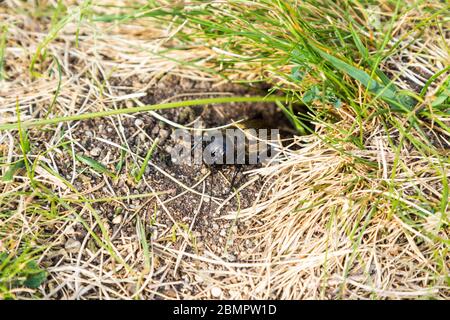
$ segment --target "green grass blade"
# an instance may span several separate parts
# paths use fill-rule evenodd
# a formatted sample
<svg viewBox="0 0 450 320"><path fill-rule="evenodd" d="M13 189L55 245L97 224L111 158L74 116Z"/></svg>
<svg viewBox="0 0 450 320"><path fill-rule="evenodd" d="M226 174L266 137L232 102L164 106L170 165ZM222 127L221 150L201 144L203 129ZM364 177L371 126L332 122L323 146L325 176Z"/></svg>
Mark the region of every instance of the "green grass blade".
<svg viewBox="0 0 450 320"><path fill-rule="evenodd" d="M84 120L102 117L124 114L128 114L153 110L159 110L192 106L212 104L247 102L267 102L267 103L286 100L285 97L272 96L266 97L261 96L245 97L241 97L231 97L209 98L174 102L151 105L147 105L138 107L119 109L97 112L81 114L64 117L58 117L50 119L46 119L26 121L21 123L21 128L27 128L53 124L57 124L63 122ZM0 124L0 130L16 130L18 127L18 123L12 123L8 124Z"/></svg>
<svg viewBox="0 0 450 320"><path fill-rule="evenodd" d="M136 182L138 182L141 180L144 173L149 162L158 143L159 139L157 138L156 138L147 153L143 163L136 177Z"/></svg>
<svg viewBox="0 0 450 320"><path fill-rule="evenodd" d="M0 81L6 79L6 74L4 69L5 63L6 43L7 29L8 31L7 25L0 27Z"/></svg>
<svg viewBox="0 0 450 320"><path fill-rule="evenodd" d="M104 165L97 161L91 158L87 157L83 155L76 154L75 156L78 161L88 166L94 170L95 171L102 174L104 173L110 176L114 176L113 175Z"/></svg>
<svg viewBox="0 0 450 320"><path fill-rule="evenodd" d="M9 182L13 180L14 178L14 174L20 169L25 168L25 163L23 159L11 165L2 178L2 181L7 182Z"/></svg>

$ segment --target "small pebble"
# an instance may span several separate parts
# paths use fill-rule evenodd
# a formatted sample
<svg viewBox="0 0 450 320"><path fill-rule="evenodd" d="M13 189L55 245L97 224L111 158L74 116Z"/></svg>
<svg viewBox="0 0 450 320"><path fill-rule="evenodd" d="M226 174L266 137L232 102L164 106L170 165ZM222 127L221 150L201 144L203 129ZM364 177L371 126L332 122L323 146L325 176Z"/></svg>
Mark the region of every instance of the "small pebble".
<svg viewBox="0 0 450 320"><path fill-rule="evenodd" d="M114 217L112 221L113 224L117 224L116 225L121 223L123 219L122 215L118 215Z"/></svg>
<svg viewBox="0 0 450 320"><path fill-rule="evenodd" d="M139 119L135 119L134 123L136 127L137 126L138 127L142 127L144 123L143 120Z"/></svg>
<svg viewBox="0 0 450 320"><path fill-rule="evenodd" d="M73 239L69 238L66 242L64 247L68 253L75 253L79 251L81 247L81 245L80 241Z"/></svg>
<svg viewBox="0 0 450 320"><path fill-rule="evenodd" d="M166 140L170 135L170 131L165 129L161 129L159 132L159 134L161 142Z"/></svg>
<svg viewBox="0 0 450 320"><path fill-rule="evenodd" d="M219 230L219 225L217 223L213 223L212 227L214 231L215 230Z"/></svg>
<svg viewBox="0 0 450 320"><path fill-rule="evenodd" d="M222 291L221 289L217 287L213 287L211 290L211 294L214 298L218 298L222 295Z"/></svg>
<svg viewBox="0 0 450 320"><path fill-rule="evenodd" d="M91 148L90 155L96 157L100 155L101 151L101 149L97 147L94 147L92 150Z"/></svg>
<svg viewBox="0 0 450 320"><path fill-rule="evenodd" d="M200 275L196 274L195 277L195 281L198 283L202 283L203 281L203 279Z"/></svg>
<svg viewBox="0 0 450 320"><path fill-rule="evenodd" d="M139 136L139 140L144 141L146 140L146 136L145 133L141 132L140 134L139 132L138 138Z"/></svg>
<svg viewBox="0 0 450 320"><path fill-rule="evenodd" d="M66 227L64 231L64 234L68 235L72 234L76 233L75 232L74 228L70 225Z"/></svg>
<svg viewBox="0 0 450 320"><path fill-rule="evenodd" d="M225 237L226 235L226 230L224 229L222 229L219 234L221 237Z"/></svg>
<svg viewBox="0 0 450 320"><path fill-rule="evenodd" d="M164 150L166 150L164 151L170 154L172 151L173 150L171 146L166 146Z"/></svg>
<svg viewBox="0 0 450 320"><path fill-rule="evenodd" d="M194 82L191 79L185 78L181 78L180 81L180 86L185 90L193 89L191 88L194 86Z"/></svg>
<svg viewBox="0 0 450 320"><path fill-rule="evenodd" d="M230 262L234 262L236 261L236 257L234 255L230 254L227 255L227 260Z"/></svg>
<svg viewBox="0 0 450 320"><path fill-rule="evenodd" d="M155 125L152 130L151 133L153 135L157 135L159 132L159 126Z"/></svg>

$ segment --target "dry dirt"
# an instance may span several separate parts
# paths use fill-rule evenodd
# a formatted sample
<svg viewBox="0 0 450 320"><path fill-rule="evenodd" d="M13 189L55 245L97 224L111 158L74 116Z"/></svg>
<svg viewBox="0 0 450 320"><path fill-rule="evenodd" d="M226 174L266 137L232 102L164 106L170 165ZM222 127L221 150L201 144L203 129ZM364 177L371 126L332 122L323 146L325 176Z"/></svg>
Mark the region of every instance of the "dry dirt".
<svg viewBox="0 0 450 320"><path fill-rule="evenodd" d="M66 147L61 147L54 160L61 176L72 183L79 192L92 199L133 196L156 192L163 192L159 197L149 196L127 199L93 203L110 235L112 244L119 247L128 239L137 237L137 220L141 221L145 228L145 235L148 242L169 245L175 249L200 255L206 250L230 262L239 262L242 254L247 255L258 250L257 245L250 240L238 238L248 226L238 220L225 220L220 217L230 213L239 214L239 210L253 205L262 186L261 181L257 180L244 188L224 206L218 206L251 178L244 173L258 165L224 165L220 166L194 165L181 165L172 163L169 150L175 145L171 133L175 129L146 113L122 116L119 124L118 118L101 118L71 123L70 141L62 130L59 136L66 136L59 143L73 142ZM157 111L165 118L183 125L202 120L206 128L224 125L242 119L256 119L269 128L285 128L283 136L289 132L290 124L279 108L272 104L254 103L192 107ZM227 93L240 96L265 94L264 88L252 88L228 84L214 87L212 83L192 81L174 76L167 76L148 89L146 96L140 99L143 104L154 104L171 99L175 101L194 98L214 96ZM55 247L50 259L43 261L43 265L54 266L60 264L65 259L77 255L89 234L81 223L76 223L66 233L66 237L60 248ZM125 147L141 157L145 157L155 138L160 140L141 181L136 182L134 176L143 160L136 161L129 152L121 152L118 146ZM93 159L101 163L111 172L116 172L116 177L99 174L85 164L73 160L71 152ZM112 87L124 94L133 92L133 80L122 82L117 79L111 79ZM55 129L49 129L45 138L34 142L38 146L46 140L56 138ZM177 276L163 272L164 281L182 279L184 275L180 271ZM97 244L91 238L86 245L91 252L96 250ZM182 239L179 227L189 234L189 239ZM118 105L118 108L136 106L129 102ZM162 286L162 295L171 296ZM136 257L136 263L142 263L143 257ZM89 260L89 256L82 254L81 260ZM118 162L122 162L121 170L117 172ZM96 258L91 263L100 263L100 259ZM93 231L100 234L98 225ZM196 192L188 191L184 186L191 188ZM195 295L196 289L189 293ZM161 258L161 265L166 262ZM168 175L177 180L170 179Z"/></svg>

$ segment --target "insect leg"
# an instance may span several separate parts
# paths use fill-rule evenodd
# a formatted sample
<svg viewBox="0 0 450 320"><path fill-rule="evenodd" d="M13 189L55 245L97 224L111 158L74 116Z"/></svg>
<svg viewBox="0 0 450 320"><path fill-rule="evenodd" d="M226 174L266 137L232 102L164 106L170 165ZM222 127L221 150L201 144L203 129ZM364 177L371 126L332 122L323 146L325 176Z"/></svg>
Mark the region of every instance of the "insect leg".
<svg viewBox="0 0 450 320"><path fill-rule="evenodd" d="M237 176L241 170L242 168L242 166L235 166L235 169L230 183L230 187L227 194L228 196L232 191L234 189ZM238 183L240 181L239 179Z"/></svg>

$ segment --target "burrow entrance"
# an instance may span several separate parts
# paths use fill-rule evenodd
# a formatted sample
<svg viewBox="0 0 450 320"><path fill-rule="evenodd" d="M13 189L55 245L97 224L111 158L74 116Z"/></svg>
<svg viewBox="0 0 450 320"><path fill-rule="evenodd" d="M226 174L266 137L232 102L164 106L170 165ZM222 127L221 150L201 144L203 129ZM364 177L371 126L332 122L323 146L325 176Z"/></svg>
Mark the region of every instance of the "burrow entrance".
<svg viewBox="0 0 450 320"><path fill-rule="evenodd" d="M220 219L221 215L251 206L262 188L262 182L257 179L239 192L239 197L234 197L223 205L223 201L230 195L230 190L238 189L249 181L249 177L243 173L257 167L253 165L224 166L215 171L204 165L174 165L170 159L170 149L174 147L174 142L171 138L173 127L147 113L142 113L108 118L100 118L72 123L70 136L75 153L98 161L115 174L115 177L99 174L82 163L74 163L69 152L58 152L54 158L58 172L81 192L94 199L108 198L113 200L92 203L110 230L112 242L120 243L122 236L136 234L137 217L144 222L147 238L162 244L170 243L176 248L182 244L177 234L188 229L193 241L185 250L200 253L206 249L222 256L226 248L228 261L238 261L240 253L256 250L256 244L238 237L248 226L238 220L234 221ZM183 125L188 125L201 119L207 128L220 126L242 119L257 121L268 129L277 128L286 137L294 133L291 123L275 104L261 103L235 103L225 105L190 107L157 111L158 114L171 121ZM252 88L229 84L217 86L210 82L196 81L172 76L168 76L146 90L146 96L139 100L145 104L154 104L169 100L175 101L224 95L245 96L265 95L264 88ZM159 142L140 181L136 181L136 174L152 143L157 137ZM133 79L123 81L111 80L112 88L117 88L119 94L134 93ZM74 227L73 240L82 242L87 233L81 223ZM46 140L60 134L69 139L65 132L48 131ZM117 107L130 107L130 102L124 103ZM157 196L145 196L153 192L161 193Z"/></svg>

